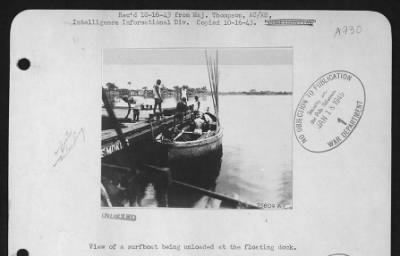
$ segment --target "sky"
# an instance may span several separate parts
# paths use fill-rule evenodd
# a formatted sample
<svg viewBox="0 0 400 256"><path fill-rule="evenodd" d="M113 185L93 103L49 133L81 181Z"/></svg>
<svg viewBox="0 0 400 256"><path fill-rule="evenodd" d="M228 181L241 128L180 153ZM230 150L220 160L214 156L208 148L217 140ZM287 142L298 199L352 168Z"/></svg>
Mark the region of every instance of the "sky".
<svg viewBox="0 0 400 256"><path fill-rule="evenodd" d="M205 62L205 49L104 49L103 54L103 85L109 82L115 83L119 88L138 89L144 86L151 88L157 79L161 79L162 83L167 87L186 85L193 87L209 86L207 68ZM278 91L292 91L292 82L293 70L292 66L293 54L292 48L224 48L218 49L219 67L219 91L247 91L251 89ZM209 55L215 56L215 49L207 49Z"/></svg>

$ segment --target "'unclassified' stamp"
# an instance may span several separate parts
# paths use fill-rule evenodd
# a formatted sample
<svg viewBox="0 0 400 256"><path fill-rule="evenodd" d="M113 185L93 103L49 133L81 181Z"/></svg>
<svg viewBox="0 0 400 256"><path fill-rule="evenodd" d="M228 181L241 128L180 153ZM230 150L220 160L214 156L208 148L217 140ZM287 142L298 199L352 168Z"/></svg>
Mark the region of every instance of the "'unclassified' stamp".
<svg viewBox="0 0 400 256"><path fill-rule="evenodd" d="M347 71L338 70L330 72L320 77L311 85L302 97L296 109L294 119L294 129L296 138L302 147L311 152L319 153L331 150L339 146L349 137L356 127L362 117L365 105L365 92L364 87L360 79L355 75Z"/></svg>

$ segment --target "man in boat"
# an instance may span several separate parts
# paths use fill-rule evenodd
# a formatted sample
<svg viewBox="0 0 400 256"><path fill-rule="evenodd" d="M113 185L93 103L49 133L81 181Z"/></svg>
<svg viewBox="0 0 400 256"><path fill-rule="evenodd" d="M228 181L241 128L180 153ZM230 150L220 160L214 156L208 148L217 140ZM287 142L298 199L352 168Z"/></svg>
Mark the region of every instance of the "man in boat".
<svg viewBox="0 0 400 256"><path fill-rule="evenodd" d="M193 133L198 135L202 135L203 129L205 124L205 120L203 118L204 115L201 115L199 112L198 114L197 112L196 117L194 120L194 128Z"/></svg>
<svg viewBox="0 0 400 256"><path fill-rule="evenodd" d="M183 121L183 118L187 111L188 110L187 101L185 97L183 97L178 103L176 107L176 112L175 118L181 121Z"/></svg>
<svg viewBox="0 0 400 256"><path fill-rule="evenodd" d="M202 135L203 132L207 132L210 128L210 124L214 123L213 122L212 118L206 113L201 113L203 114L198 113L197 115L196 113L196 117L193 122L194 122L194 128L193 133L195 134Z"/></svg>
<svg viewBox="0 0 400 256"><path fill-rule="evenodd" d="M161 104L163 100L162 100L160 88L161 84L161 80L159 79L157 79L156 83L153 87L153 92L155 101L153 111L154 115L156 112L157 105L159 108L160 116L162 113L162 109Z"/></svg>
<svg viewBox="0 0 400 256"><path fill-rule="evenodd" d="M209 114L205 113L202 114L202 120L203 118L204 122L202 129L203 127L203 132L205 132L209 130L211 128L210 125L211 124L213 123L213 119L211 118Z"/></svg>

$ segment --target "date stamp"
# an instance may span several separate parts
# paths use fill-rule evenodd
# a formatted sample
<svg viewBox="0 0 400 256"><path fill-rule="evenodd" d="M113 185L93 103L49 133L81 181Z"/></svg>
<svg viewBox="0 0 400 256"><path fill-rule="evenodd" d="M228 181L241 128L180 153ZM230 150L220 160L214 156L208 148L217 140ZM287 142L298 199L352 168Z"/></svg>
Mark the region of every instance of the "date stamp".
<svg viewBox="0 0 400 256"><path fill-rule="evenodd" d="M366 98L364 86L361 81L357 76L350 72L342 70L336 70L323 75L314 82L303 95L296 109L294 119L294 130L296 138L300 145L305 149L311 152L318 153L326 152L336 148L349 138L361 119L364 111Z"/></svg>

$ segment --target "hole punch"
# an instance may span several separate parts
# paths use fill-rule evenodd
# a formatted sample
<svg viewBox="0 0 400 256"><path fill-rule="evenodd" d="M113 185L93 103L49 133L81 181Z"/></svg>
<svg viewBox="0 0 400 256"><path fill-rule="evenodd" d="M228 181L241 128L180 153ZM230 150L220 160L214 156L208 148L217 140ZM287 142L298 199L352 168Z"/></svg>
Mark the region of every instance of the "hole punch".
<svg viewBox="0 0 400 256"><path fill-rule="evenodd" d="M30 65L30 61L28 59L24 58L23 58L19 60L17 64L18 68L22 69L20 70L25 70L29 69Z"/></svg>
<svg viewBox="0 0 400 256"><path fill-rule="evenodd" d="M17 256L29 256L29 252L25 249L19 249L17 252Z"/></svg>

